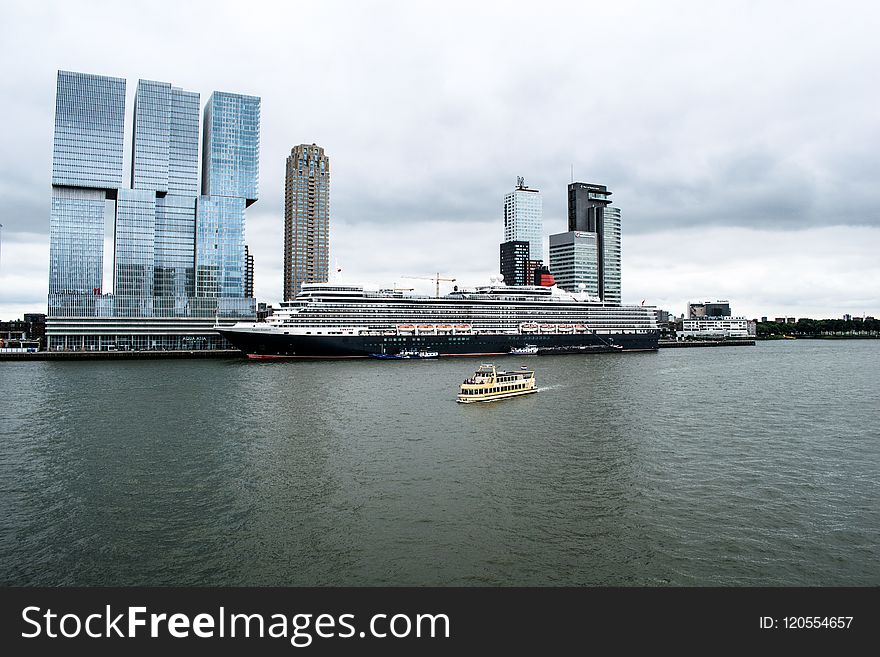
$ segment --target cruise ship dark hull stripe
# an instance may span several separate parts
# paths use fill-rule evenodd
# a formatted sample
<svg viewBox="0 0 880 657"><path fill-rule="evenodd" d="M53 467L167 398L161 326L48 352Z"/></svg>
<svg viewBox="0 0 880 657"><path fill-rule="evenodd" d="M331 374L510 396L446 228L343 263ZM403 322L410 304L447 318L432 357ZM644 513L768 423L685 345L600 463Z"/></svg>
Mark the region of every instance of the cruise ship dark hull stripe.
<svg viewBox="0 0 880 657"><path fill-rule="evenodd" d="M540 335L520 334L480 334L461 336L438 335L404 336L287 335L271 333L257 333L218 329L218 332L249 357L264 358L301 358L320 359L343 358L364 358L375 353L395 354L402 350L425 350L436 351L443 356L479 356L508 354L512 348L533 344L545 351L559 350L563 353L616 353L622 351L655 351L658 346L658 332L607 334L544 334Z"/></svg>

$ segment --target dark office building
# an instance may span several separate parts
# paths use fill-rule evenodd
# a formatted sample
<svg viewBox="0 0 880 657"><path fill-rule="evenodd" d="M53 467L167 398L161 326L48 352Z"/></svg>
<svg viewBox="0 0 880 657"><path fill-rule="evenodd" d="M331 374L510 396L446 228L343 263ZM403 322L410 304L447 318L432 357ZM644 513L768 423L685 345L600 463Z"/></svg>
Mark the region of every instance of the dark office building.
<svg viewBox="0 0 880 657"><path fill-rule="evenodd" d="M716 301L714 302L706 301L704 302L692 302L688 304L688 319L692 319L702 317L728 317L732 315L729 301Z"/></svg>
<svg viewBox="0 0 880 657"><path fill-rule="evenodd" d="M596 259L595 268L598 275L598 296L604 301L621 304L621 250L620 246L621 218L619 209L610 207L611 193L605 185L574 182L568 185L568 232L594 233L596 237Z"/></svg>
<svg viewBox="0 0 880 657"><path fill-rule="evenodd" d="M529 241L508 241L500 245L500 271L506 285L525 285L530 284L530 274L532 270L529 265L530 245Z"/></svg>

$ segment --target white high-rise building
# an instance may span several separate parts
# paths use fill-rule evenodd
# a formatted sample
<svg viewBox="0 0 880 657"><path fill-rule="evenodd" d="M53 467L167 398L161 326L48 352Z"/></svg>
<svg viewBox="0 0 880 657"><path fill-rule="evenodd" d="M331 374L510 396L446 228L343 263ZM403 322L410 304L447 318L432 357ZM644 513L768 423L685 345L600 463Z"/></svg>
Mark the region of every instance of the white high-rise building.
<svg viewBox="0 0 880 657"><path fill-rule="evenodd" d="M543 261L543 206L541 194L538 190L528 188L524 183L524 179L520 177L515 190L505 195L504 200L504 242L519 241L525 241L529 243L529 259L535 261Z"/></svg>

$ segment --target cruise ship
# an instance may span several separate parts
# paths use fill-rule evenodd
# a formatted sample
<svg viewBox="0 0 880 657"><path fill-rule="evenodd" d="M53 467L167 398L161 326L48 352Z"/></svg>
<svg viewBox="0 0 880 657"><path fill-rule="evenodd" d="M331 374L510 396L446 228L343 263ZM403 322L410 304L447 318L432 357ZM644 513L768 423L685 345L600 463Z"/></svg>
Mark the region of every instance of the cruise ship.
<svg viewBox="0 0 880 657"><path fill-rule="evenodd" d="M442 356L472 356L501 355L530 346L537 346L541 353L579 353L657 350L659 333L653 306L612 306L582 292L570 293L553 286L508 286L495 279L487 286L456 290L442 297L421 296L393 290L366 291L362 286L331 283L306 283L293 301L283 302L265 322L241 322L231 325L214 325L214 329L250 358L258 359L293 358L365 358L373 355L417 351L436 351Z"/></svg>

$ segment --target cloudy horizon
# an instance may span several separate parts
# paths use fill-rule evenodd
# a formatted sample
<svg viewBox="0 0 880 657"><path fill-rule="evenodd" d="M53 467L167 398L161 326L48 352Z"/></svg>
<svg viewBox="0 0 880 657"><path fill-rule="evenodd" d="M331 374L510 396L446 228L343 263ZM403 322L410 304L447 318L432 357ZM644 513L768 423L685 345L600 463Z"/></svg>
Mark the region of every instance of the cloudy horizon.
<svg viewBox="0 0 880 657"><path fill-rule="evenodd" d="M566 230L566 185L573 179L607 185L622 213L623 303L647 303L681 315L688 301L728 299L735 315L817 317L880 314L880 170L877 71L880 53L875 37L880 12L867 3L783 3L721 2L578 4L445 3L441 8L401 2L345 3L332 1L316 5L258 3L152 2L145 6L90 2L23 4L6 2L0 125L6 126L0 158L0 321L46 310L51 162L56 70L72 70L127 79L125 168L129 166L133 98L138 79L159 80L200 93L202 107L214 90L256 95L262 98L260 200L247 210L247 240L255 259L255 293L259 301L278 302L282 293L284 161L293 145L319 143L331 159L331 262L338 262L347 281L433 293L433 282L402 277L440 274L462 285L480 284L497 272L504 196L521 176L544 197L544 236Z"/></svg>

